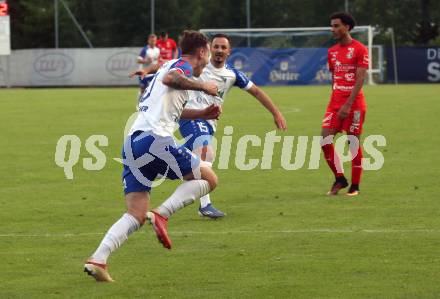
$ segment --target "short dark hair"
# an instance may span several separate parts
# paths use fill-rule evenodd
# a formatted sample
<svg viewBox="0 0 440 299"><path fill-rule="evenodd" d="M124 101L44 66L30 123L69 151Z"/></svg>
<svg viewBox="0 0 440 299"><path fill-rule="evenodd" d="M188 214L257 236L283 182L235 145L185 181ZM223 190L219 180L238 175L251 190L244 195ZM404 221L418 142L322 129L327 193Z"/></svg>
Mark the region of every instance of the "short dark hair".
<svg viewBox="0 0 440 299"><path fill-rule="evenodd" d="M227 39L230 46L231 46L231 41L230 37L226 34L220 33L215 34L213 37L212 35L211 42L213 42L215 38L223 38Z"/></svg>
<svg viewBox="0 0 440 299"><path fill-rule="evenodd" d="M160 34L160 37L163 38L168 35L168 32L164 31L163 30Z"/></svg>
<svg viewBox="0 0 440 299"><path fill-rule="evenodd" d="M349 26L349 31L353 29L355 27L356 23L356 22L353 16L350 14L346 12L335 12L337 13L333 13L330 17L330 20L336 19L340 19L343 24Z"/></svg>
<svg viewBox="0 0 440 299"><path fill-rule="evenodd" d="M188 55L195 54L197 49L202 48L206 48L209 42L208 38L202 33L192 30L185 30L182 34L182 38L180 42L180 46L182 51L182 55Z"/></svg>

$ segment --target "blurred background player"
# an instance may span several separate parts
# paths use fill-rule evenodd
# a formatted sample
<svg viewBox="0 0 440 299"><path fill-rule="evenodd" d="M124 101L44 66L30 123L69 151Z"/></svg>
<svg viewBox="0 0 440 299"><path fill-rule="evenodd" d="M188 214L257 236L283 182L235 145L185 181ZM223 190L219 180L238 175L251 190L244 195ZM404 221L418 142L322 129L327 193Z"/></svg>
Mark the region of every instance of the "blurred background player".
<svg viewBox="0 0 440 299"><path fill-rule="evenodd" d="M200 76L195 79L201 82L208 82L213 81L218 84L219 96L213 96L198 92L190 92L190 97L186 108L203 109L213 104L218 105L223 105L226 95L234 85L246 91L259 101L272 115L277 128L283 130L287 129L286 121L281 113L266 93L251 81L241 72L227 64L226 61L231 53L231 45L229 36L222 34L215 34L211 41L211 57L209 63ZM182 136L189 139L186 141L185 146L190 149L204 161L212 162L215 154L213 150L211 139L216 129L216 120L211 120L197 119L189 120L182 116L179 122L180 127L179 129ZM200 200L199 214L211 218L219 218L226 215L214 207L211 203L209 195L205 195Z"/></svg>
<svg viewBox="0 0 440 299"><path fill-rule="evenodd" d="M142 69L151 65L159 63L160 53L160 49L156 46L157 38L156 34L150 34L148 38L147 45L143 47L137 59L137 63L139 64L139 69ZM145 90L152 78L152 77L145 76L143 77L139 76L139 82L140 92L139 96L141 96Z"/></svg>
<svg viewBox="0 0 440 299"><path fill-rule="evenodd" d="M163 31L160 35L160 37L157 41L156 45L160 50L160 56L161 60L165 62L174 59L178 58L178 51L176 43L173 39L168 37L168 33Z"/></svg>
<svg viewBox="0 0 440 299"><path fill-rule="evenodd" d="M177 187L175 191L157 210L149 214L148 218L152 225L160 242L167 248L171 249L171 243L167 233L167 219L175 212L214 189L217 184L217 178L209 163L202 161L187 148L177 145L173 137L174 128L183 110L188 97L188 90L196 90L205 92L212 95L216 95L218 91L215 83L200 82L190 79L193 75L198 77L209 61L209 52L208 39L202 34L195 31L185 31L182 41L182 59L168 61L156 74L153 80L141 99L138 116L131 128L124 144L122 156L124 162L123 179L126 206L127 210L117 222L108 231L97 249L84 265L84 271L99 281L109 282L113 281L107 270L107 260L110 254L118 248L127 240L128 236L139 229L145 222L148 209L152 181L160 174L172 179L185 179L183 183ZM189 112L196 117L218 118L219 109L189 110Z"/></svg>
<svg viewBox="0 0 440 299"><path fill-rule="evenodd" d="M355 20L350 14L342 12L335 13L330 17L332 34L337 44L328 49L328 62L329 68L332 73L332 94L322 124L322 149L326 160L335 177L335 181L327 195L336 195L338 191L348 186L348 182L344 175L343 169L338 156L334 149L333 141L335 135L339 132L345 131L347 135L351 135L354 137L349 139L352 158L352 183L348 191L347 195L354 196L359 194L359 187L362 171L362 150L359 142L366 111L366 105L362 88L368 67L369 62L368 51L364 45L351 37L350 32L355 27Z"/></svg>

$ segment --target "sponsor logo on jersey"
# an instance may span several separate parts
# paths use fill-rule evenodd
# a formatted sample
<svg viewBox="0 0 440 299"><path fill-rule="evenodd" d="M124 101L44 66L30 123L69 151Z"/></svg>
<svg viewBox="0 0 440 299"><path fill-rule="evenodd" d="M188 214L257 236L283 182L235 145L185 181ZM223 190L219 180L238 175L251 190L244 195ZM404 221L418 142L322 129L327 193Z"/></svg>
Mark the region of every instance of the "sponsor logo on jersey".
<svg viewBox="0 0 440 299"><path fill-rule="evenodd" d="M335 62L335 66L334 68L336 72L340 72L341 71L345 72L354 70L356 67L355 65L347 64L343 64L339 61L337 61Z"/></svg>
<svg viewBox="0 0 440 299"><path fill-rule="evenodd" d="M347 58L349 59L353 58L354 50L356 50L352 47L349 47L348 49L348 53L346 55Z"/></svg>
<svg viewBox="0 0 440 299"><path fill-rule="evenodd" d="M34 62L33 67L36 73L45 78L50 79L56 79L65 77L72 73L75 67L74 60L69 56L65 54L61 53L47 53L38 57Z"/></svg>
<svg viewBox="0 0 440 299"><path fill-rule="evenodd" d="M355 74L353 73L346 73L344 76L346 81L354 81L355 77Z"/></svg>
<svg viewBox="0 0 440 299"><path fill-rule="evenodd" d="M346 91L350 91L355 87L353 86L349 86L337 85L335 82L334 87L333 89L335 90Z"/></svg>

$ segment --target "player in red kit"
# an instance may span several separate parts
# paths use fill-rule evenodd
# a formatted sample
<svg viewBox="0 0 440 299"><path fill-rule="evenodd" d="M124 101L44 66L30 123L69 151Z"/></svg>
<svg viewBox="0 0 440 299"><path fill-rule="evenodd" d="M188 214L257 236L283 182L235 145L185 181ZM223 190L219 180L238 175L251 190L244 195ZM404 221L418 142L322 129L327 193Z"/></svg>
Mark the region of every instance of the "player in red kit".
<svg viewBox="0 0 440 299"><path fill-rule="evenodd" d="M156 45L160 50L160 57L163 62L170 61L168 60L176 59L178 55L178 52L176 42L172 39L168 37L168 33L163 31L160 35L160 39L158 39Z"/></svg>
<svg viewBox="0 0 440 299"><path fill-rule="evenodd" d="M328 62L329 68L332 73L332 94L322 124L322 134L323 139L321 145L326 160L335 177L335 181L327 195L336 195L342 189L348 186L339 158L334 149L333 141L335 134L344 130L349 137L350 149L352 157L352 182L347 195L354 196L359 194L359 187L362 171L362 150L359 142L366 111L365 99L362 90L363 83L366 75L369 63L368 50L363 44L351 37L350 32L355 25L355 21L352 16L347 13L342 12L333 14L330 18L331 22L331 30L333 38L337 40L337 44L328 49Z"/></svg>

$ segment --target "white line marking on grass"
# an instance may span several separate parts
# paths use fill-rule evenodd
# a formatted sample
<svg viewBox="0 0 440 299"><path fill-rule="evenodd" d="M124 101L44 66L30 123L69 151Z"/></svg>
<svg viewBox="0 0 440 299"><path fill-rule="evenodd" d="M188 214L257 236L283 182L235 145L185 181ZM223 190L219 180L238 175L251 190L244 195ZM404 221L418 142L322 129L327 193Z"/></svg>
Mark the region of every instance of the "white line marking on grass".
<svg viewBox="0 0 440 299"><path fill-rule="evenodd" d="M301 230L280 230L268 231L260 230L262 231L252 230L222 231L180 231L170 232L170 235L215 235L222 234L220 235L237 234L246 234L250 235L255 234L295 234L320 233L339 234L344 233L349 234L353 233L384 234L393 233L397 234L402 233L440 233L440 230L434 229L410 229L406 230L404 229L400 230L386 229L362 229L358 230L348 229L305 229ZM66 238L92 236L103 236L104 233L95 232L93 233L59 233L31 234L19 233L15 234L11 233L7 234L0 234L0 238Z"/></svg>
<svg viewBox="0 0 440 299"><path fill-rule="evenodd" d="M282 110L284 114L292 113L296 113L301 112L301 109L299 108L288 108L290 109L286 109Z"/></svg>

